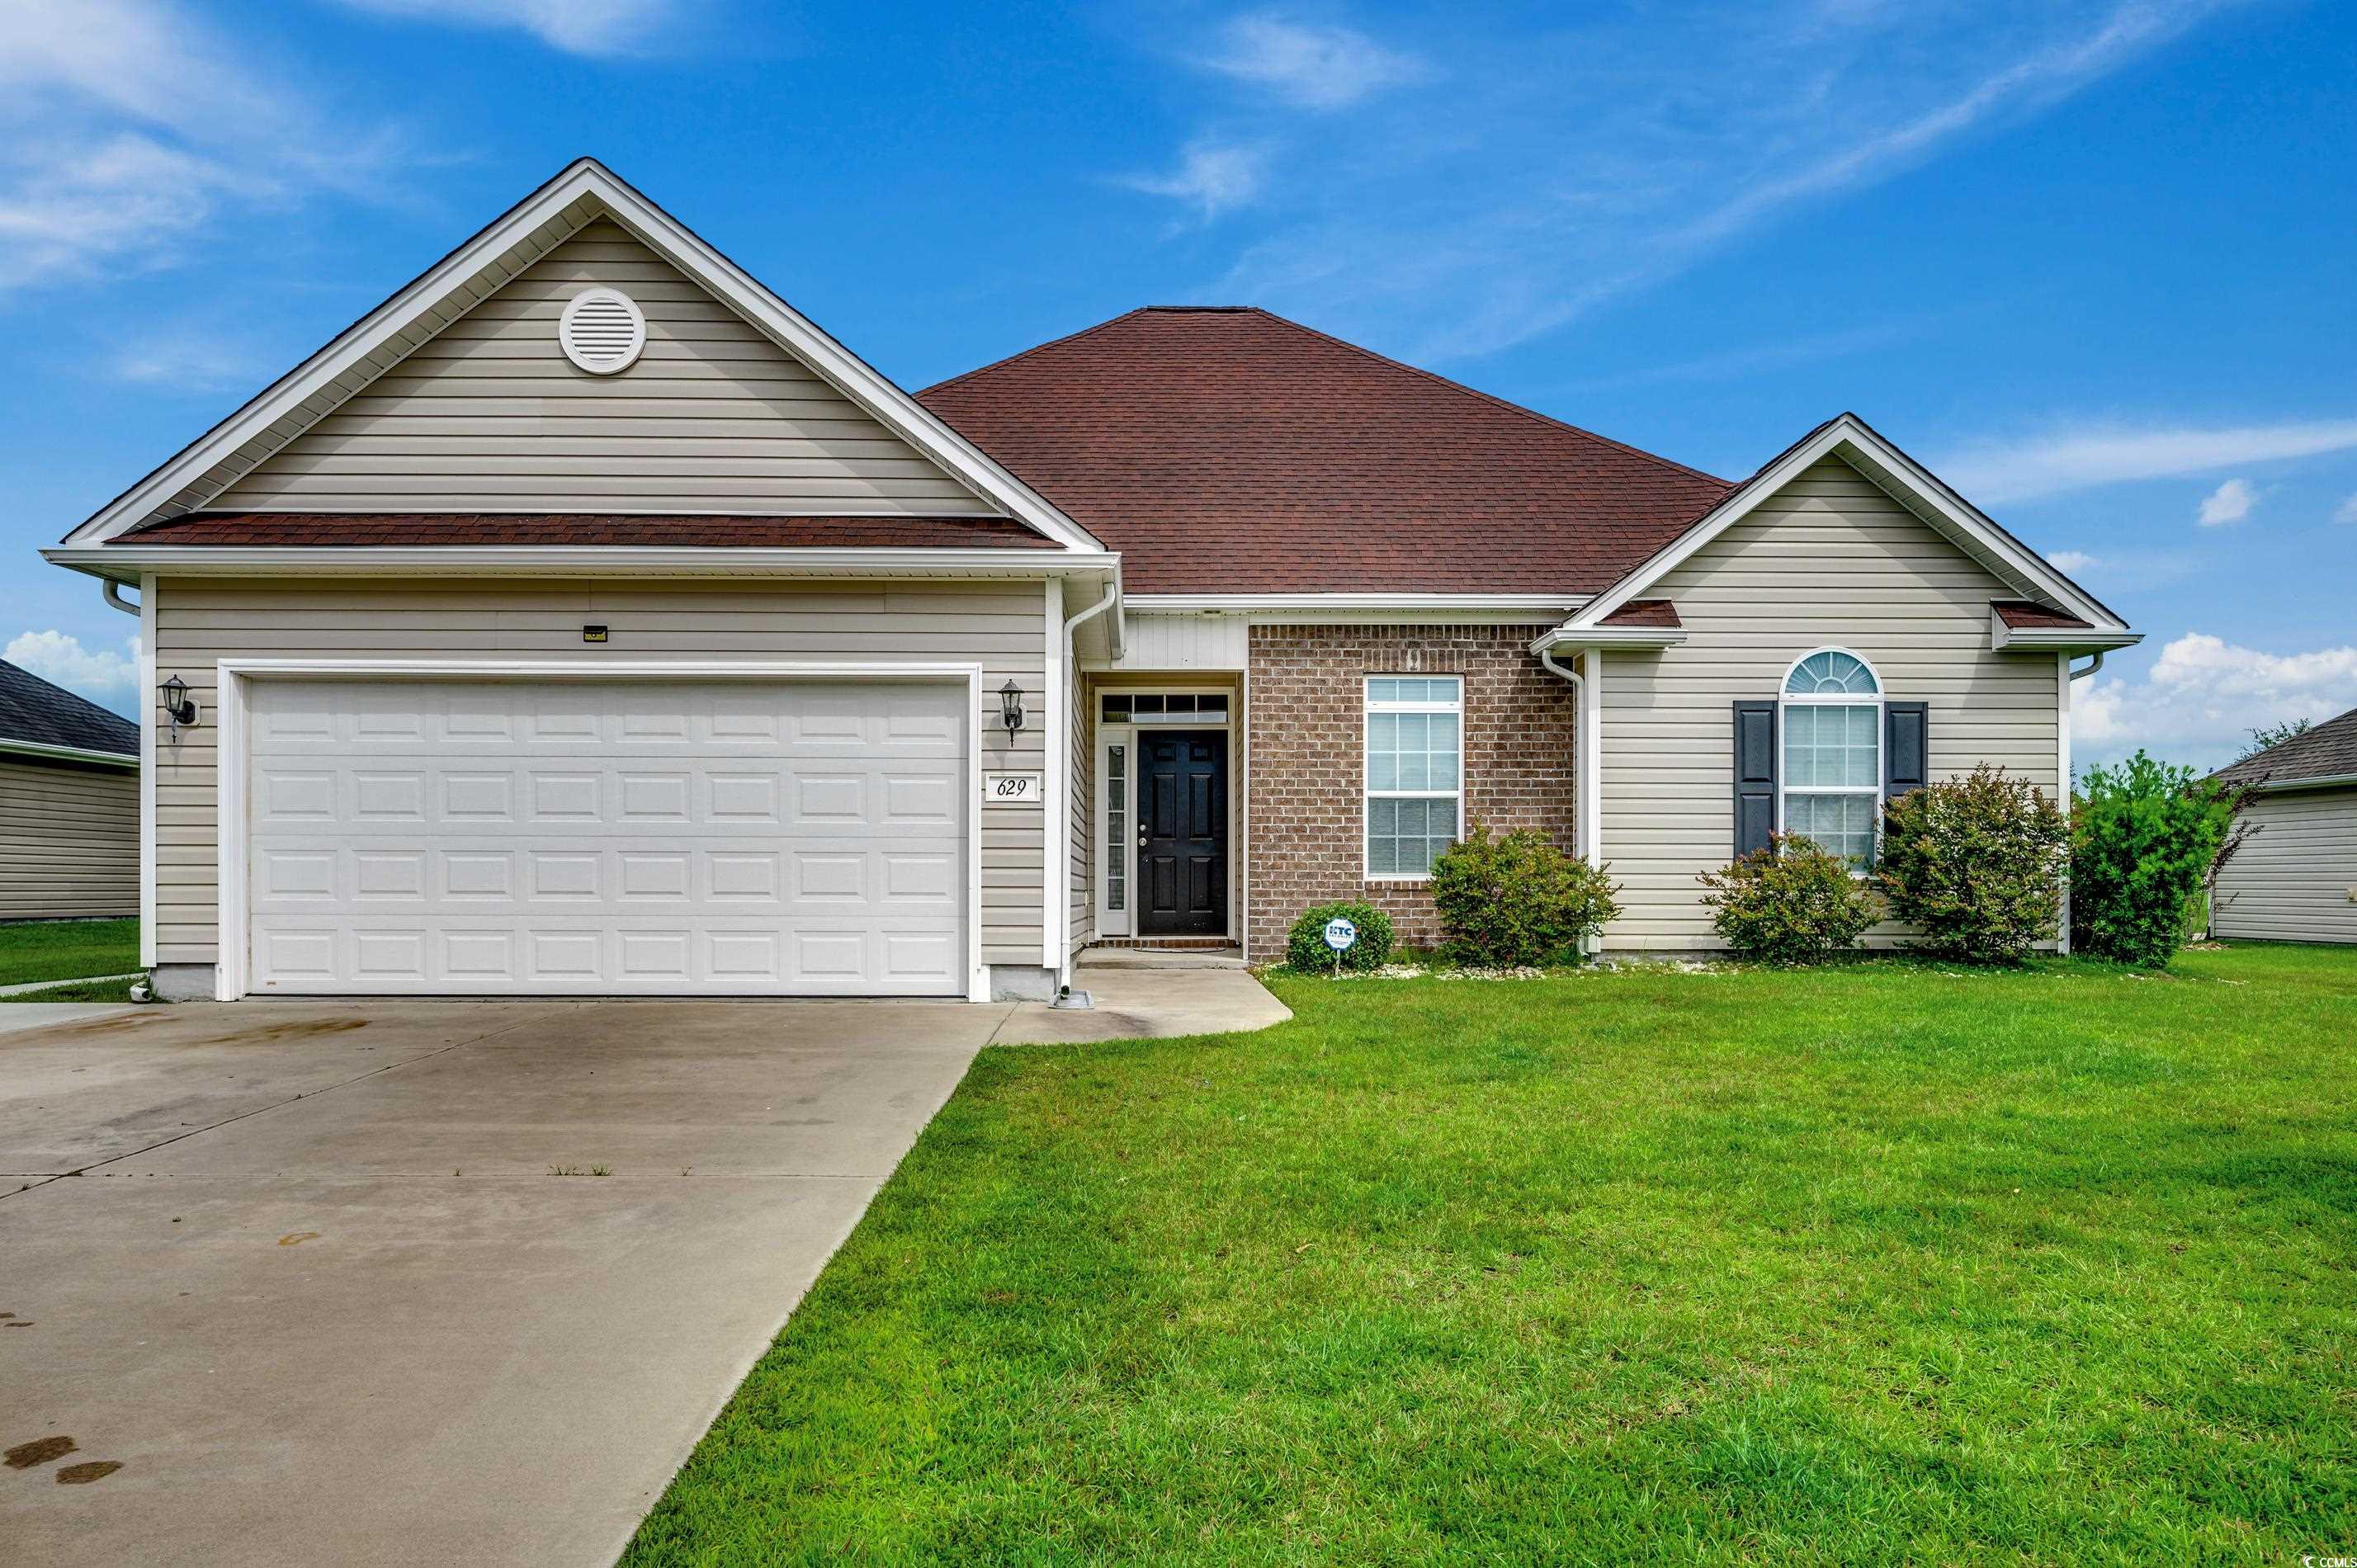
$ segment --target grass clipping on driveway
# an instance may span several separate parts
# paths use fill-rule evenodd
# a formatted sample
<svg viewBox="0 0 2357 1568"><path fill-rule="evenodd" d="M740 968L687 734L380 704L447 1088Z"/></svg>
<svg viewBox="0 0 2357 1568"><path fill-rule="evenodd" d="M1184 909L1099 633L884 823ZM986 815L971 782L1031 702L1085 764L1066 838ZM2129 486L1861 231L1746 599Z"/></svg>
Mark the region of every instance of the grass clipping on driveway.
<svg viewBox="0 0 2357 1568"><path fill-rule="evenodd" d="M2282 948L2190 953L2169 978L2058 961L2007 974L1889 961L1805 972L1590 972L1513 984L1278 983L1296 1021L1250 1036L986 1051L653 1512L624 1561L630 1564L970 1557L1243 1562L1455 1560L2292 1561L2357 1546L2357 952Z"/></svg>

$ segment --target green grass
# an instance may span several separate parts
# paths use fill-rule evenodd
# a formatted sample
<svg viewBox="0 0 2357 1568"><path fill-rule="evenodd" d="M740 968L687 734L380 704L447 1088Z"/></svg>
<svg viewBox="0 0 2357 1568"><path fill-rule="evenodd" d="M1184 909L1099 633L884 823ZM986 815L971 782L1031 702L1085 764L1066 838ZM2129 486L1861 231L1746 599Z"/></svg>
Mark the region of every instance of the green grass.
<svg viewBox="0 0 2357 1568"><path fill-rule="evenodd" d="M120 919L0 923L0 985L129 972L138 970L139 928L136 918Z"/></svg>
<svg viewBox="0 0 2357 1568"><path fill-rule="evenodd" d="M1525 983L1278 981L1297 1020L1257 1036L986 1051L641 1528L626 1564L952 1560L1164 1562L2291 1562L2357 1546L2357 952L2285 947L2189 952L2167 978L2059 961L1996 975L1892 961L1803 972L1586 972Z"/></svg>

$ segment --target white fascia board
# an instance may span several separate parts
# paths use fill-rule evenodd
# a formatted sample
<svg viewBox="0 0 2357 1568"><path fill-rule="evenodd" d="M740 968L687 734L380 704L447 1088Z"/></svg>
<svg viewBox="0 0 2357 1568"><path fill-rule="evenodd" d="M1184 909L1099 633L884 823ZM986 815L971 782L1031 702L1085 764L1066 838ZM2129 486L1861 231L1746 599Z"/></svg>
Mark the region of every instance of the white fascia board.
<svg viewBox="0 0 2357 1568"><path fill-rule="evenodd" d="M16 755L136 771L141 765L138 755L45 744L0 736L0 754Z"/></svg>
<svg viewBox="0 0 2357 1568"><path fill-rule="evenodd" d="M2143 640L2143 633L2107 630L2100 628L2013 628L2005 624L2000 615L1992 610L1992 651L2053 652L2083 653L2115 650L2136 645Z"/></svg>
<svg viewBox="0 0 2357 1568"><path fill-rule="evenodd" d="M1642 650L1656 650L1677 646L1688 640L1689 633L1684 628L1628 627L1622 628L1584 628L1576 631L1560 626L1532 642L1528 650L1534 655L1562 646Z"/></svg>
<svg viewBox="0 0 2357 1568"><path fill-rule="evenodd" d="M592 158L574 163L67 536L70 545L105 541L155 516L158 509L197 478L361 366L504 254L585 198L811 367L850 399L983 498L1072 552L1098 552L1103 547L1084 530L755 279ZM307 426L345 401L349 392L309 411Z"/></svg>
<svg viewBox="0 0 2357 1568"><path fill-rule="evenodd" d="M1234 615L1264 625L1322 621L1387 623L1446 620L1480 622L1545 620L1571 612L1585 602L1584 596L1369 593L1250 595L1189 594L1132 594L1125 596L1125 609L1143 615Z"/></svg>
<svg viewBox="0 0 2357 1568"><path fill-rule="evenodd" d="M1845 414L1786 454L1674 541L1588 604L1566 627L1583 634L1706 546L1810 467L1830 456L1842 457L1961 546L1983 553L1994 566L2023 585L2043 590L2100 631L2126 631L2125 623L1951 490L1907 456L1854 417Z"/></svg>
<svg viewBox="0 0 2357 1568"><path fill-rule="evenodd" d="M347 547L325 546L225 547L125 545L54 546L40 553L51 564L133 583L144 573L175 575L398 575L422 573L466 576L530 575L857 577L1022 577L1102 575L1118 578L1120 559L1116 553L1021 550L608 546L448 547Z"/></svg>
<svg viewBox="0 0 2357 1568"><path fill-rule="evenodd" d="M2267 793L2332 789L2357 786L2357 773L2351 773L2278 780L2266 780L2251 787L2254 792Z"/></svg>

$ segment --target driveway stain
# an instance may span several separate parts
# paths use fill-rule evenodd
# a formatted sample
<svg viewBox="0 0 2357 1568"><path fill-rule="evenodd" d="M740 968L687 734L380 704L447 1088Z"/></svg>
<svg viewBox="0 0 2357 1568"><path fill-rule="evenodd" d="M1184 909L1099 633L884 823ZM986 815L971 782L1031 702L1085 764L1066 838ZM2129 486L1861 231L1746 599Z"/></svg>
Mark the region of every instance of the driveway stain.
<svg viewBox="0 0 2357 1568"><path fill-rule="evenodd" d="M48 1463L75 1450L78 1445L71 1436L57 1435L35 1440L9 1448L0 1457L11 1469L24 1469Z"/></svg>
<svg viewBox="0 0 2357 1568"><path fill-rule="evenodd" d="M123 1462L108 1461L92 1461L61 1467L56 1474L56 1483L62 1485L81 1485L94 1482L123 1468Z"/></svg>

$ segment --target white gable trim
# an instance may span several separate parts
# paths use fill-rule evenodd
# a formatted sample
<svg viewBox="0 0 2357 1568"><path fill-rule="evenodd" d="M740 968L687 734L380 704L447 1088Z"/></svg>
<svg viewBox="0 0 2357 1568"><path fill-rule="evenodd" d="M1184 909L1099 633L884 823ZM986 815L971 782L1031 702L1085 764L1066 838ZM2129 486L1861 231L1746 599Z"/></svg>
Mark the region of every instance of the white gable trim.
<svg viewBox="0 0 2357 1568"><path fill-rule="evenodd" d="M491 273L502 283L598 215L611 219L828 381L836 390L990 504L1071 550L1095 552L1103 547L1083 529L740 268L592 158L576 161L68 535L66 544L99 543L152 519L195 510L262 459L260 456L193 502L179 499L210 471L260 441L273 453L393 365L456 315L426 321L437 308ZM490 290L482 288L466 301L468 308Z"/></svg>
<svg viewBox="0 0 2357 1568"><path fill-rule="evenodd" d="M1586 606L1565 627L1566 632L1586 632L1703 549L1811 467L1831 456L1848 463L1959 547L2025 593L2042 593L2097 628L2126 631L2126 623L1854 415L1844 413L1782 455L1684 533Z"/></svg>

